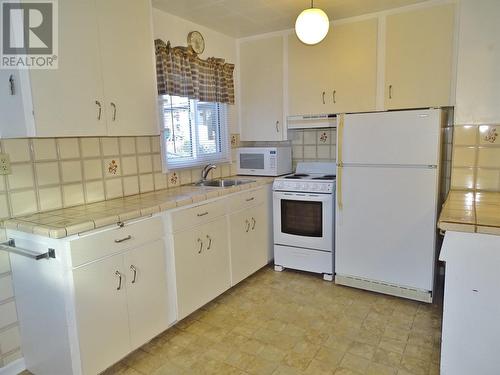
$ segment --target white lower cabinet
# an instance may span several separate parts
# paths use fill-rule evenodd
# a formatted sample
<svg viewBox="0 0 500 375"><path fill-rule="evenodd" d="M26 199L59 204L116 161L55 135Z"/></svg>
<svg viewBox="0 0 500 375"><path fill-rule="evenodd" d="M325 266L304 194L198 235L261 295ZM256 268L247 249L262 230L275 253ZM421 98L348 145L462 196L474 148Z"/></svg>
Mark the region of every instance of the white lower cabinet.
<svg viewBox="0 0 500 375"><path fill-rule="evenodd" d="M165 266L165 255L164 240L160 239L119 254L76 268L73 272L75 295L75 310L83 374L95 374L102 371L132 351L149 341L168 327L167 314L167 288Z"/></svg>
<svg viewBox="0 0 500 375"><path fill-rule="evenodd" d="M96 374L126 355L130 349L129 326L127 306L127 296L125 284L118 290L118 279L114 272L123 272L124 268L123 255L118 255L79 268L73 271L73 275L75 291L75 303L82 368L84 374Z"/></svg>
<svg viewBox="0 0 500 375"><path fill-rule="evenodd" d="M173 234L177 297L178 319L182 319L219 295L230 287L229 254L227 235L227 226L225 216L221 216L216 220Z"/></svg>
<svg viewBox="0 0 500 375"><path fill-rule="evenodd" d="M231 284L235 285L255 272L267 264L268 260L268 250L267 248L269 232L269 224L267 214L267 208L264 203L260 205L231 214L229 218L230 225L231 251Z"/></svg>

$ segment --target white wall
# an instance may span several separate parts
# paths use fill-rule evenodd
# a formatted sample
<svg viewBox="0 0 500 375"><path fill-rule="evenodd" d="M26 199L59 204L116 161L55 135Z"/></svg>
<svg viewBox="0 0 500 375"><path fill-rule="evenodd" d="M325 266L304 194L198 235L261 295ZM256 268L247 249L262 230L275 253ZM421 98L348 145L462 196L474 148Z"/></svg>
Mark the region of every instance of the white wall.
<svg viewBox="0 0 500 375"><path fill-rule="evenodd" d="M199 56L204 59L211 57L225 58L226 62L235 64L235 93L236 101L238 100L239 90L237 82L237 72L239 68L237 65L236 39L210 29L173 15L158 9L153 9L153 30L155 39L161 39L166 42L170 41L172 46L186 46L188 33L195 30L199 31L203 35L205 42L205 51ZM230 105L228 111L229 133L239 133L237 105Z"/></svg>

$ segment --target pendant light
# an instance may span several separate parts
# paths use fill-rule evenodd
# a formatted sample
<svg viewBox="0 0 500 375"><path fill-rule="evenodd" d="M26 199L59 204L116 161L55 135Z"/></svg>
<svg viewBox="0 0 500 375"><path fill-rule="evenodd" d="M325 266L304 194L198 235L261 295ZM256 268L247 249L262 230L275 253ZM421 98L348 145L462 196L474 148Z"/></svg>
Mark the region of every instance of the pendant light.
<svg viewBox="0 0 500 375"><path fill-rule="evenodd" d="M303 10L297 18L295 25L295 31L299 39L305 44L312 45L319 43L326 37L329 29L329 20L327 14L322 10L318 8L314 8L313 0L311 0L311 8Z"/></svg>

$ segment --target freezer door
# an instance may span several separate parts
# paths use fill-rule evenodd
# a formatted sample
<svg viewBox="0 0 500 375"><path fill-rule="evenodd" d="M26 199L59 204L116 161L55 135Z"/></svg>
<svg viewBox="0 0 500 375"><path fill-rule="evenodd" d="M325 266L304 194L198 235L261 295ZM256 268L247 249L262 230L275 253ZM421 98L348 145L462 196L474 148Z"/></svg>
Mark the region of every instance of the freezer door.
<svg viewBox="0 0 500 375"><path fill-rule="evenodd" d="M343 143L339 149L342 153L337 159L345 164L366 164L437 165L439 158L441 111L437 109L401 111L357 114L349 114L345 116L343 135L339 142Z"/></svg>
<svg viewBox="0 0 500 375"><path fill-rule="evenodd" d="M338 275L358 277L424 290L432 291L434 275L435 255L437 180L437 173L436 169L416 168L383 168L349 167L343 169L342 186L342 196L343 204L341 209L337 208L335 270Z"/></svg>

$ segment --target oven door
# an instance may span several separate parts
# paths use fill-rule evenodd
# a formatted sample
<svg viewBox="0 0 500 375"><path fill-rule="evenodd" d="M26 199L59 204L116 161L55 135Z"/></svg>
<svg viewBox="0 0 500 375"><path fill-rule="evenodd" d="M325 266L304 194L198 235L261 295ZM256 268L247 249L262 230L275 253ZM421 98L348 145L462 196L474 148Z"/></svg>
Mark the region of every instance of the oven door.
<svg viewBox="0 0 500 375"><path fill-rule="evenodd" d="M274 228L274 244L328 251L333 251L333 246L334 219L333 194L296 193L292 192L273 192Z"/></svg>

